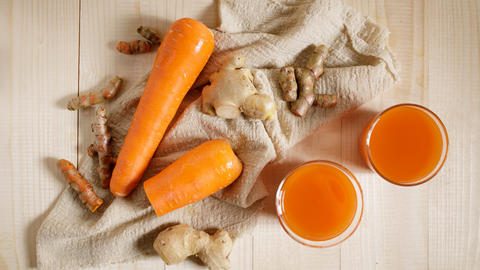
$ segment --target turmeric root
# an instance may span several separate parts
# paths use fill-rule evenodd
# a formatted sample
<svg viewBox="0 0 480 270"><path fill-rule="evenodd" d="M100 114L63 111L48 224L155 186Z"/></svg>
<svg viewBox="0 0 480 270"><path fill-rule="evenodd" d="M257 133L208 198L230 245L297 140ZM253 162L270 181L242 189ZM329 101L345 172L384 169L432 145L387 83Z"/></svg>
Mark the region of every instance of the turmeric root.
<svg viewBox="0 0 480 270"><path fill-rule="evenodd" d="M335 106L337 103L337 99L336 95L316 95L315 98L313 105L320 107L327 108Z"/></svg>
<svg viewBox="0 0 480 270"><path fill-rule="evenodd" d="M219 229L214 235L210 235L203 231L196 230L186 224L180 224L166 229L159 234L156 239L153 246L164 262L168 265L178 264L189 256L194 255L198 256L210 270L227 269L231 267L231 263L228 257L232 249L233 245L231 238L225 230Z"/></svg>
<svg viewBox="0 0 480 270"><path fill-rule="evenodd" d="M137 30L138 33L143 37L151 42L155 45L159 44L161 43L161 39L155 31L148 27L146 27L140 26Z"/></svg>
<svg viewBox="0 0 480 270"><path fill-rule="evenodd" d="M326 46L320 44L314 51L310 57L306 65L306 68L295 68L288 66L281 68L279 74L279 82L284 94L285 101L291 101L291 111L298 116L303 117L307 113L309 108L313 105L325 108L336 106L337 100L336 95L316 95L313 90L315 81L323 72L323 64L328 54L328 50Z"/></svg>
<svg viewBox="0 0 480 270"><path fill-rule="evenodd" d="M114 96L118 91L123 81L124 80L116 75L109 83L106 87L98 91L83 95L72 99L68 102L67 107L70 111L76 110L88 107L92 105L99 104L105 102Z"/></svg>
<svg viewBox="0 0 480 270"><path fill-rule="evenodd" d="M109 188L110 181L113 167L117 159L113 157L111 153L110 146L111 135L107 130L107 126L106 109L103 107L99 107L96 112L95 123L91 126L94 133L96 137L94 142L89 146L87 150L89 156L93 156L95 152L98 153L99 161L99 165L97 169L101 182L101 187L105 189Z"/></svg>
<svg viewBox="0 0 480 270"><path fill-rule="evenodd" d="M298 88L297 83L295 77L294 68L291 66L287 66L280 69L279 77L279 81L284 94L284 97L285 101L293 101L297 99L297 94Z"/></svg>
<svg viewBox="0 0 480 270"><path fill-rule="evenodd" d="M308 69L302 68L295 68L295 75L298 81L299 89L299 94L297 100L291 101L291 111L297 115L303 117L307 112L313 103L315 99L315 95L313 91L314 83L315 78L312 71Z"/></svg>
<svg viewBox="0 0 480 270"><path fill-rule="evenodd" d="M130 54L144 53L149 52L151 48L151 43L147 41L135 40L136 41L129 42L119 41L117 45L117 50L122 53L125 54L132 55Z"/></svg>
<svg viewBox="0 0 480 270"><path fill-rule="evenodd" d="M76 169L72 163L64 159L60 159L57 163L57 167L58 167L69 184L78 194L82 202L91 212L95 212L103 203L103 200L99 198L94 191L92 186L88 182Z"/></svg>
<svg viewBox="0 0 480 270"><path fill-rule="evenodd" d="M253 76L249 68L244 67L246 59L243 55L234 53L228 56L221 68L217 73L212 74L210 78L211 85L206 85L202 92L203 103L202 110L209 115L217 115L224 118L231 119L237 118L243 111L243 113L256 119L264 120L273 118L276 107L272 98L264 94L259 94L253 83Z"/></svg>
<svg viewBox="0 0 480 270"><path fill-rule="evenodd" d="M307 68L313 72L313 77L314 75L315 79L319 77L323 72L323 65L325 60L328 56L328 48L323 45L319 45L314 51L310 57L308 62L307 63L306 68Z"/></svg>

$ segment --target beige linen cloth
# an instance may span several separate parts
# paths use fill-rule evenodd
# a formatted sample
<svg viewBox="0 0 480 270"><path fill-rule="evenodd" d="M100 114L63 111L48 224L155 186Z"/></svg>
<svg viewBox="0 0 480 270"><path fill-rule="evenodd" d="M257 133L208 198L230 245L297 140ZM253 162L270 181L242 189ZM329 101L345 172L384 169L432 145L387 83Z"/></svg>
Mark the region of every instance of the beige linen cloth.
<svg viewBox="0 0 480 270"><path fill-rule="evenodd" d="M219 3L220 27L214 31L216 48L195 86L207 83L208 76L219 68L227 55L232 52L240 52L246 56L248 67L252 68L254 83L258 90L273 97L277 105L277 111L273 120L261 121L245 116L230 120L204 114L201 110L201 97L192 103L165 136L138 187L126 198L116 198L107 190L102 190L95 169L98 159L87 159L78 169L93 185L97 193L106 202L97 212L91 213L81 203L71 188L66 189L38 232L37 243L38 266L42 269L76 269L89 266L105 266L113 263L134 261L156 255L152 246L157 234L168 226L186 222L195 228L210 231L222 227L236 238L250 232L254 225L267 197L267 192L259 175L266 164L280 160L291 147L320 127L358 107L398 82L399 65L387 44L389 30L364 17L339 0L278 1L258 0L231 1L222 0ZM233 184L210 197L157 218L145 195L142 182L159 172L185 153L204 142L216 138L225 138L245 165L242 174ZM322 44L326 45L330 51L324 74L317 81L315 87L317 93L334 94L338 95L338 106L327 109L312 107L303 119L290 113L289 104L284 102L277 80L278 69L286 65L304 66L315 47ZM118 153L149 75L148 73L130 89L122 91L109 113L109 126L113 139L113 152Z"/></svg>

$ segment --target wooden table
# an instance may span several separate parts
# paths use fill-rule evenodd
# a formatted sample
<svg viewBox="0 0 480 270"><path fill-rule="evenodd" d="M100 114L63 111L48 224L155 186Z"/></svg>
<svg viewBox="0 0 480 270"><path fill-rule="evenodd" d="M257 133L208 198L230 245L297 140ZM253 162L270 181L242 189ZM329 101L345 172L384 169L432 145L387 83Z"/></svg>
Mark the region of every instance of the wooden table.
<svg viewBox="0 0 480 270"><path fill-rule="evenodd" d="M402 82L357 110L319 130L292 149L284 163L267 166L262 174L270 194L266 207L253 233L236 241L231 257L235 269L480 269L480 95L479 30L480 2L463 0L433 0L417 1L383 0L346 0L359 12L388 27L391 32L390 44L402 65L400 74ZM136 26L146 25L158 30L163 37L173 21L182 17L192 17L213 28L219 25L216 2L211 0L123 1L65 0L1 0L0 5L0 85L1 148L0 169L2 186L0 193L0 269L36 269L35 240L38 229L67 185L54 165L57 159L66 158L79 165L87 158L85 148L94 140L90 128L95 110L68 111L65 106L69 98L103 87L115 74L124 75L126 90L151 68L156 52L128 58L115 51L116 41L137 39ZM292 240L282 231L275 214L274 194L282 177L294 166L309 159L327 159L341 163L354 173L363 187L365 204L363 220L355 234L341 245L326 249L305 248ZM371 117L386 107L403 102L420 103L438 114L449 131L450 143L448 159L440 173L428 183L416 187L404 188L387 183L365 167L357 150L357 138L362 128ZM166 267L159 257L137 263L112 265L109 269L205 269L199 261L189 259L178 266Z"/></svg>

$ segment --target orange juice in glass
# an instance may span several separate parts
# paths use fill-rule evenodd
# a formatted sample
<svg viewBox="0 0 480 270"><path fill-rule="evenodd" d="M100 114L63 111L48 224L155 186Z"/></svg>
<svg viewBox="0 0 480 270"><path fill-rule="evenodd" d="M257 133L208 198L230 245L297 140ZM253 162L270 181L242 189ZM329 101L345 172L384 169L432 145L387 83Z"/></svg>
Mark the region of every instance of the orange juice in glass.
<svg viewBox="0 0 480 270"><path fill-rule="evenodd" d="M373 118L365 127L359 138L358 145L361 156L369 168L386 180L394 184L404 186L414 186L425 182L432 178L441 168L446 158L448 150L448 135L442 122L432 111L422 106L414 104L399 104L386 109Z"/></svg>
<svg viewBox="0 0 480 270"><path fill-rule="evenodd" d="M329 247L340 243L347 239L356 229L361 219L363 210L363 197L361 187L352 173L342 166L333 162L322 160L315 160L301 164L288 173L279 186L276 196L276 205L277 215L281 225L290 237L302 244L313 247Z"/></svg>

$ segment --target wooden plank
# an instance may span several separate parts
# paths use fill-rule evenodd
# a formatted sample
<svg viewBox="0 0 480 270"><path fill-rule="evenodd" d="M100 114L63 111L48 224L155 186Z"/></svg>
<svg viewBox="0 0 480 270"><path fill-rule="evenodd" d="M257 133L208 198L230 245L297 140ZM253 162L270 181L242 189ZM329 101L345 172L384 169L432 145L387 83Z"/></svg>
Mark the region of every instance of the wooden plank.
<svg viewBox="0 0 480 270"><path fill-rule="evenodd" d="M480 105L479 23L480 5L474 1L401 1L347 0L348 4L377 22L385 25L391 30L390 44L402 64L401 83L349 115L326 126L292 149L283 163L268 166L261 175L271 196L254 232L236 241L231 257L233 269L346 269L398 268L413 269L480 269L480 208L478 201L480 190L478 159L480 124ZM0 163L4 186L0 193L0 269L27 269L36 267L35 235L66 184L55 167L57 158L65 158L80 165L87 158L85 149L93 139L90 127L96 107L76 113L67 111L65 105L71 97L101 88L116 74L125 77L124 91L148 71L154 60L155 52L132 57L118 54L115 49L116 41L139 39L135 29L141 24L157 29L163 36L173 21L182 17L193 17L213 28L218 24L216 1L171 0L165 1L58 1L52 0L30 1L0 1L0 21L4 27L0 31L0 79L3 89L0 101L2 152ZM278 224L274 206L274 194L283 176L298 163L317 158L330 159L341 163L354 172L364 189L365 209L363 220L356 233L339 247L321 250L303 247L288 237ZM413 102L427 106L442 118L450 134L450 153L444 168L432 181L419 187L401 188L388 184L366 168L358 155L356 139L363 126L374 114L387 107L400 102ZM134 263L116 264L106 269L166 269L164 263L156 257ZM189 259L183 263L167 269L206 269L197 259Z"/></svg>
<svg viewBox="0 0 480 270"><path fill-rule="evenodd" d="M429 199L430 204L429 215L429 257L428 264L431 269L478 269L480 265L480 249L479 236L480 206L479 201L480 191L478 151L480 147L480 108L479 75L480 71L479 56L479 1L427 1L425 7L426 16L425 47L425 64L428 71L429 102L432 110L436 112L443 121L449 134L450 142L448 158L442 171L430 182Z"/></svg>
<svg viewBox="0 0 480 270"><path fill-rule="evenodd" d="M388 90L353 113L343 118L342 132L344 153L343 158L344 164L352 169L363 187L365 204L363 220L357 231L350 240L342 244L342 268L351 269L396 268L400 266L406 269L426 269L428 257L428 185L411 188L402 188L388 183L368 169L360 157L357 150L358 144L356 140L364 126L375 114L392 105L407 102L421 103L425 105L423 83L418 83L418 78L423 76L423 54L414 52L423 52L423 4L418 1L366 1L361 1L360 6L361 13L386 26L390 31L389 44L402 65L400 75L402 82ZM356 8L360 3L350 3Z"/></svg>
<svg viewBox="0 0 480 270"><path fill-rule="evenodd" d="M4 142L0 147L1 153L8 153L8 157L3 154L0 158L2 164L0 173L8 179L9 184L5 183L0 201L0 215L3 221L0 233L0 269L19 268L20 260L25 260L24 256L20 257L16 248L16 239L17 229L15 226L13 196L13 171L12 152L10 146L13 134L12 130L13 114L11 102L13 93L12 84L13 84L12 71L13 59L12 55L13 47L12 31L13 31L12 11L13 5L12 1L2 1L0 4L0 22L4 27L0 28L0 36L7 37L0 39L0 58L3 62L0 66L0 79L5 90L2 94L0 101L0 112L2 119L0 126L4 132L0 133L0 139Z"/></svg>
<svg viewBox="0 0 480 270"><path fill-rule="evenodd" d="M39 227L52 208L59 195L66 188L66 182L56 168L56 162L60 157L76 162L77 144L77 114L66 109L67 100L77 93L78 83L78 1L65 1L46 0L42 1L0 1L1 41L1 66L0 79L3 88L0 107L2 118L2 131L0 137L3 142L0 161L4 186L0 198L1 211L0 253L1 251L0 269L27 269L36 267L36 237Z"/></svg>

